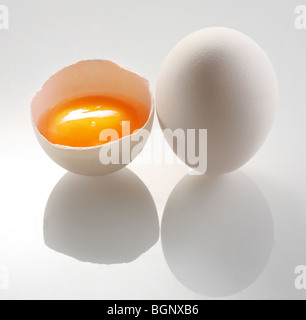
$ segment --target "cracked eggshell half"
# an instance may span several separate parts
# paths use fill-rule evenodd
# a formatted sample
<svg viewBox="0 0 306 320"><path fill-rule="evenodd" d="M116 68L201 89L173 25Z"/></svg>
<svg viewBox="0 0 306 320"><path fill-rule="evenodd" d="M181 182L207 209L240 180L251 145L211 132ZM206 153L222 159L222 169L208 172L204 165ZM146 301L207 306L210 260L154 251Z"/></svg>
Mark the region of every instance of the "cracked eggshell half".
<svg viewBox="0 0 306 320"><path fill-rule="evenodd" d="M147 80L133 72L110 61L104 60L86 60L65 68L54 75L45 83L43 87L34 98L31 106L32 120L36 136L40 144L46 153L58 164L67 170L73 173L86 176L99 176L111 173L121 169L126 166L128 161L118 163L102 164L100 157L103 151L104 155L111 147L115 159L118 156L120 160L123 154L128 153L129 158L134 159L141 151L148 137L147 133L151 132L154 118L154 100ZM145 125L137 132L113 142L99 146L84 148L78 147L69 147L53 144L46 139L39 131L37 127L40 118L48 109L53 107L63 101L84 96L97 95L110 95L135 101L148 108L149 116Z"/></svg>
<svg viewBox="0 0 306 320"><path fill-rule="evenodd" d="M224 28L207 28L196 32L188 36L177 44L164 61L157 83L156 96L156 106L158 116L162 129L169 129L173 131L177 129L207 129L208 138L207 149L207 174L221 174L230 172L239 168L252 158L264 142L272 126L278 102L278 84L276 75L269 57L257 43L245 35L235 30Z"/></svg>

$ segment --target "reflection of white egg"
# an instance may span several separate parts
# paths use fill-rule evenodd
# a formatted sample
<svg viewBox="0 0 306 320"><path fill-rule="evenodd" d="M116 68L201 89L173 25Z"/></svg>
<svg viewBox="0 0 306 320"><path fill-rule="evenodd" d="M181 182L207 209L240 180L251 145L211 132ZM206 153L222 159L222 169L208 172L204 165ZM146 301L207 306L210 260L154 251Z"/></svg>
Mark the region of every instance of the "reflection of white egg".
<svg viewBox="0 0 306 320"><path fill-rule="evenodd" d="M154 109L153 98L151 94L148 81L142 77L112 62L104 60L90 60L83 61L63 69L51 77L45 84L35 97L32 103L32 118L35 132L39 142L46 153L57 163L69 171L78 174L88 176L97 176L111 173L125 167L141 150L148 137L147 133L151 131L154 117ZM146 110L147 116L144 127L139 128L138 132L125 136L118 140L107 144L89 147L78 147L53 143L44 136L38 128L38 125L44 114L62 102L77 98L95 95L107 96L134 101L136 105L140 105ZM105 154L112 148L113 159L120 159L107 164L101 162L101 155ZM69 120L77 119L81 114L71 112L68 116ZM87 127L77 133L82 136L86 135ZM92 122L90 126L94 127L96 123ZM91 114L87 112L87 118ZM124 156L124 162L121 160Z"/></svg>
<svg viewBox="0 0 306 320"><path fill-rule="evenodd" d="M272 64L267 56L257 43L241 33L230 29L222 28L207 28L194 33L181 41L169 54L162 67L157 84L156 98L158 115L162 129L208 129L208 173L217 174L230 172L244 165L257 151L263 143L271 128L278 102L278 90L277 79Z"/></svg>
<svg viewBox="0 0 306 320"><path fill-rule="evenodd" d="M206 175L198 177L187 175L175 188L166 205L162 223L162 242L164 254L167 262L174 275L183 285L197 293L211 297L223 297L235 294L247 288L258 279L265 268L271 256L274 235L272 215L268 203L259 189L249 178L237 170L236 172L227 175L215 176Z"/></svg>

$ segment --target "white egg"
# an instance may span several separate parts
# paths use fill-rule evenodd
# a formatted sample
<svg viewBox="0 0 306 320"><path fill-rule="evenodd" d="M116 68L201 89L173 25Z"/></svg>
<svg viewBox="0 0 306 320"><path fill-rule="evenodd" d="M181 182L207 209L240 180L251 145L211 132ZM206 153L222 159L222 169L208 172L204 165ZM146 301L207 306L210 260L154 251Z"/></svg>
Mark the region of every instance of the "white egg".
<svg viewBox="0 0 306 320"><path fill-rule="evenodd" d="M276 74L269 58L257 43L245 35L237 31L225 28L208 28L196 32L183 39L168 55L162 67L158 80L156 94L157 112L162 129L169 129L173 131L179 128L184 129L207 129L208 138L207 147L207 157L208 165L207 174L221 174L230 172L239 168L252 158L264 142L272 126L278 101L278 87Z"/></svg>
<svg viewBox="0 0 306 320"><path fill-rule="evenodd" d="M34 98L31 106L33 126L38 140L45 152L58 164L67 170L74 173L87 176L98 176L108 174L123 168L140 153L145 143L152 128L154 116L154 100L150 90L148 81L142 77L110 61L102 60L90 60L83 61L63 69L54 75L46 82L41 90ZM89 95L108 95L133 100L148 109L148 119L145 125L137 132L113 142L93 147L72 147L54 144L45 138L37 128L39 121L46 111L60 103L67 100ZM106 160L119 159L119 161L113 161L109 163L101 161L101 157L109 152L113 153L111 158Z"/></svg>

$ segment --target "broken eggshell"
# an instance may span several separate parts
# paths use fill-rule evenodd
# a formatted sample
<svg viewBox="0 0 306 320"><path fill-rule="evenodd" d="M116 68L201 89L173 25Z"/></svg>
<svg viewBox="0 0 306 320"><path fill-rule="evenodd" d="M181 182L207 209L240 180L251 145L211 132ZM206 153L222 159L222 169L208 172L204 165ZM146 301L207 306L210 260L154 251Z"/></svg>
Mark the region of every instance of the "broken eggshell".
<svg viewBox="0 0 306 320"><path fill-rule="evenodd" d="M41 146L51 159L70 172L87 176L99 176L112 173L123 168L140 153L148 137L148 133L151 132L154 118L154 100L150 90L149 83L146 79L110 61L104 60L86 60L70 66L63 69L51 77L37 94L33 100L31 107L33 125L36 136ZM124 137L116 141L99 146L84 148L69 147L53 144L46 139L38 130L37 125L42 115L49 109L63 101L85 96L94 95L109 95L128 99L140 103L150 111L148 119L143 128L132 134ZM103 164L100 157L108 153L111 149L113 159L120 159L120 162L112 162L108 164Z"/></svg>

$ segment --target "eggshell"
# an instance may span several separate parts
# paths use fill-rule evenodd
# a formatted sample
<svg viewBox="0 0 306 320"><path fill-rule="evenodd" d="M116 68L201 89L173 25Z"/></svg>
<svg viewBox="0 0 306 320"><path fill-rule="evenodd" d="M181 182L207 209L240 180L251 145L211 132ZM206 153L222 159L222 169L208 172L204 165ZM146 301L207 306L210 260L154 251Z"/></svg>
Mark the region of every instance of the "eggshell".
<svg viewBox="0 0 306 320"><path fill-rule="evenodd" d="M116 171L126 166L124 163L103 165L100 159L100 153L102 148L112 148L113 152L119 152L120 158L123 152L127 151L130 156L135 146L143 142L143 130L151 131L154 117L154 101L150 90L148 81L142 77L110 61L104 60L86 60L70 66L63 69L51 77L45 84L42 89L34 98L31 107L33 124L35 133L40 144L49 157L62 167L69 171L80 175L91 176L98 176L108 174ZM98 95L96 94L117 96L123 98L125 97L138 102L142 104L150 110L150 115L147 122L143 128L136 133L125 137L117 141L96 147L82 148L75 148L51 144L44 136L42 136L37 128L37 124L40 118L47 109L52 107L63 101L89 95Z"/></svg>
<svg viewBox="0 0 306 320"><path fill-rule="evenodd" d="M207 159L208 163L207 174L221 174L230 172L239 168L252 158L264 142L272 126L278 101L278 87L276 75L271 62L268 57L258 44L245 35L237 31L225 28L208 28L196 32L183 39L168 55L163 65L158 79L156 93L157 113L162 129L208 129Z"/></svg>

